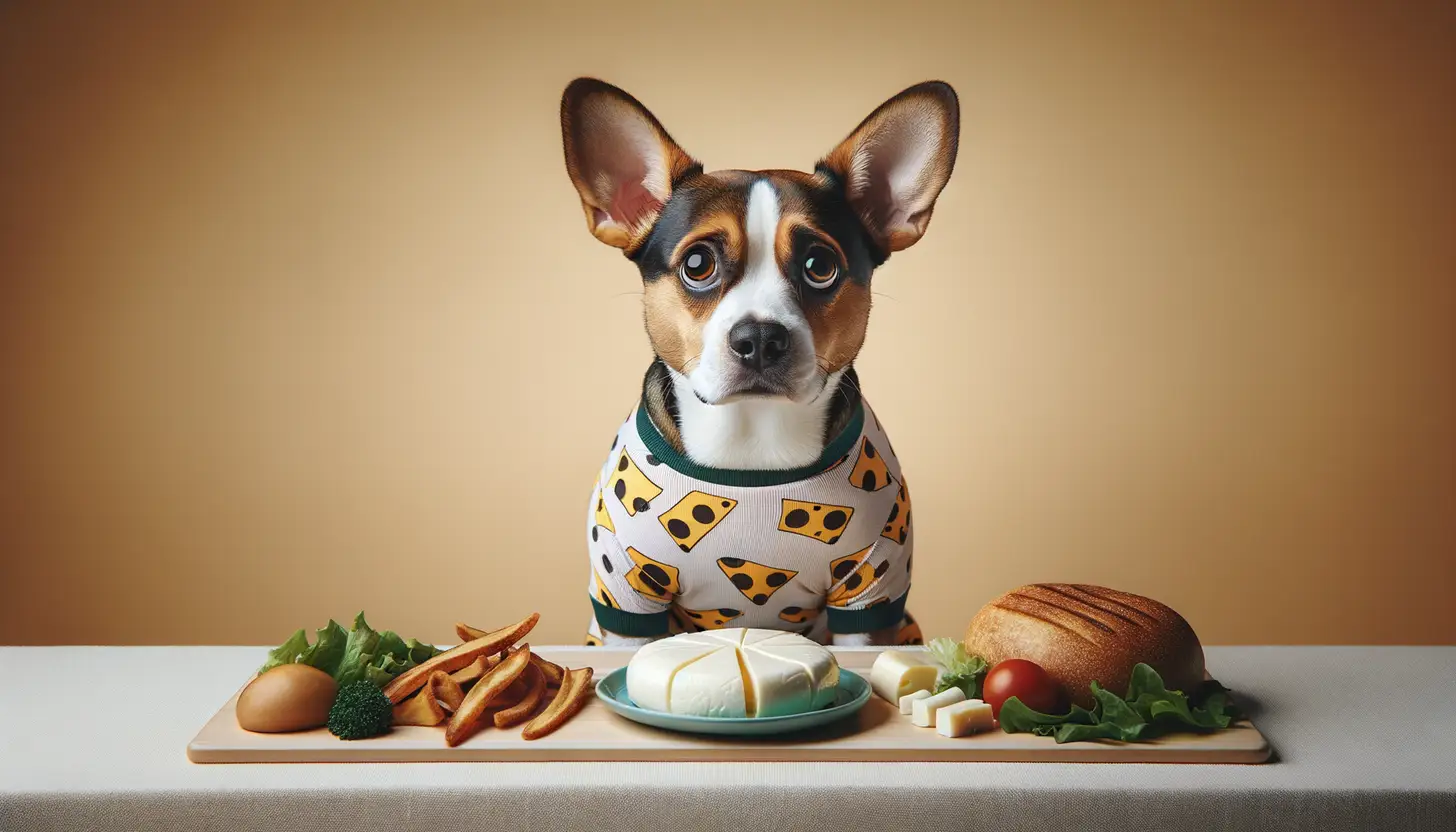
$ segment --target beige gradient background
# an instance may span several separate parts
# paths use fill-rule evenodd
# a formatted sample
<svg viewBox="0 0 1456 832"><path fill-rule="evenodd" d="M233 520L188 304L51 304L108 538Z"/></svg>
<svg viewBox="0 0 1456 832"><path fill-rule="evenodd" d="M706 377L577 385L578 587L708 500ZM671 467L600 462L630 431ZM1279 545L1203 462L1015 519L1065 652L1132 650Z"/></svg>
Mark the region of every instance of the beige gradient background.
<svg viewBox="0 0 1456 832"><path fill-rule="evenodd" d="M541 610L535 643L578 642L586 625L584 515L593 475L650 359L631 265L589 236L563 168L556 117L560 91L578 73L602 76L636 93L709 167L807 167L889 94L927 77L949 80L964 101L960 160L925 240L883 267L861 374L910 475L919 547L912 607L931 634L958 634L982 602L1025 581L1090 581L1151 595L1182 611L1208 643L1456 643L1456 5L1393 3L737 3L238 3L3 3L0 18L0 643L269 643L364 608L375 625L446 642L457 618L488 626Z"/></svg>

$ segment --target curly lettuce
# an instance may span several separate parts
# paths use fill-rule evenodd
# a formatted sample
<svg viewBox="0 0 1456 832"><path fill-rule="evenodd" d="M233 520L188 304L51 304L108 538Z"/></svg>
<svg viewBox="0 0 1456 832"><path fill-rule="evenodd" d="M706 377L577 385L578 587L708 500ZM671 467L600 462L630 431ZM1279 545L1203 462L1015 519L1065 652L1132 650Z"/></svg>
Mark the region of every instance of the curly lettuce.
<svg viewBox="0 0 1456 832"><path fill-rule="evenodd" d="M411 639L405 640L392 631L377 632L368 625L362 611L356 616L351 630L346 631L334 620L316 631L316 640L310 645L304 628L297 630L283 643L269 652L267 659L258 672L262 673L280 665L295 663L309 665L331 674L341 688L352 682L366 680L382 688L401 673L441 652L437 647Z"/></svg>
<svg viewBox="0 0 1456 832"><path fill-rule="evenodd" d="M926 644L927 650L943 668L938 678L935 693L940 693L953 687L959 687L968 699L979 698L982 684L988 668L987 662L981 657L969 655L961 643L949 638L933 638Z"/></svg>

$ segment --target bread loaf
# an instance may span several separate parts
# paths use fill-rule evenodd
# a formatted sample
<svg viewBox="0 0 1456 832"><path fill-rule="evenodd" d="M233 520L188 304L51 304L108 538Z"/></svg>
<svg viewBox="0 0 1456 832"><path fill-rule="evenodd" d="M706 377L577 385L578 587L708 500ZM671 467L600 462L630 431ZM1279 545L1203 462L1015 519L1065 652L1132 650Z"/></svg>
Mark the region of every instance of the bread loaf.
<svg viewBox="0 0 1456 832"><path fill-rule="evenodd" d="M1089 684L1093 681L1121 696L1126 694L1133 667L1141 661L1156 669L1169 689L1191 692L1204 680L1204 654L1197 635L1183 617L1169 607L1145 597L1091 585L1073 584L1032 584L1017 589L983 606L970 624L964 640L965 650L994 664L1008 658L1033 660L1063 687L1070 701L1088 709L1094 705Z"/></svg>

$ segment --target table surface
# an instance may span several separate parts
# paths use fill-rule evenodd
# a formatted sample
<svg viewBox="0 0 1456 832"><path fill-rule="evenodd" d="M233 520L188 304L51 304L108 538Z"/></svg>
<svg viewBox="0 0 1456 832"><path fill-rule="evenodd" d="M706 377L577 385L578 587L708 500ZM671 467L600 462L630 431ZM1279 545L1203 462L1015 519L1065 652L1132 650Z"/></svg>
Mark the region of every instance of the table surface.
<svg viewBox="0 0 1456 832"><path fill-rule="evenodd" d="M1209 647L1209 670L1234 691L1274 747L1275 761L1259 766L1217 765L915 763L525 763L196 765L184 756L188 741L264 659L265 647L4 647L0 649L0 829L265 829L438 830L489 824L491 829L701 829L732 825L755 829L900 828L948 829L1310 829L1456 829L1456 647Z"/></svg>

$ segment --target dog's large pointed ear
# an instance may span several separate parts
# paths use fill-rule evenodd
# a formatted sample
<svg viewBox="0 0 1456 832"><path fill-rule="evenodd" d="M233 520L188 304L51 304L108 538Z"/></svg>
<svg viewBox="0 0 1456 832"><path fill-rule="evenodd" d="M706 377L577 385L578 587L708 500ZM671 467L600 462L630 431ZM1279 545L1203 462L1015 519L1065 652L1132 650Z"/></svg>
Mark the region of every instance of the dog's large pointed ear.
<svg viewBox="0 0 1456 832"><path fill-rule="evenodd" d="M581 198L589 229L600 241L628 250L649 231L670 195L674 181L698 164L674 142L662 125L640 102L619 88L593 78L578 78L566 87L561 104L561 122L567 171Z"/></svg>
<svg viewBox="0 0 1456 832"><path fill-rule="evenodd" d="M960 119L958 97L947 83L932 81L914 85L883 103L820 163L841 179L851 205L886 256L913 245L926 232L936 200L951 175L957 152Z"/></svg>

